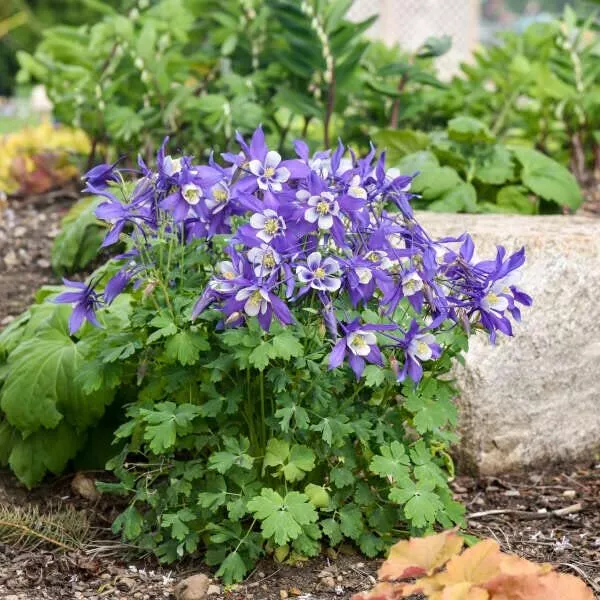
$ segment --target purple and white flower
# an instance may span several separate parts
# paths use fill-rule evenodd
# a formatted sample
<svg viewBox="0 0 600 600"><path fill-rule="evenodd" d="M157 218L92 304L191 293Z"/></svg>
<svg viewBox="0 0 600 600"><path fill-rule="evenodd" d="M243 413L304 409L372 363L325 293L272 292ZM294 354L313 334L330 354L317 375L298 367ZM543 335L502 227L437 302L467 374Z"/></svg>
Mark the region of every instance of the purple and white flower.
<svg viewBox="0 0 600 600"><path fill-rule="evenodd" d="M282 191L282 184L288 181L290 177L290 172L288 168L280 165L282 161L281 155L275 151L268 151L264 160L264 163L257 159L251 160L248 165L248 168L252 174L256 176L256 181L258 186L261 190Z"/></svg>
<svg viewBox="0 0 600 600"><path fill-rule="evenodd" d="M318 195L313 195L308 198L307 203L309 208L304 212L304 219L310 223L317 223L319 228L323 230L327 230L331 229L334 223L334 217L338 217L340 210L339 205L333 193L325 191ZM297 192L297 197L301 193Z"/></svg>
<svg viewBox="0 0 600 600"><path fill-rule="evenodd" d="M248 259L253 265L255 275L258 277L265 277L271 274L276 267L280 264L280 256L273 248L264 243L259 246L251 248L248 252Z"/></svg>
<svg viewBox="0 0 600 600"><path fill-rule="evenodd" d="M314 252L307 256L306 266L301 265L296 268L296 273L299 281L306 286L320 291L335 292L341 287L341 278L336 276L340 271L339 263L335 259L330 257L323 259L321 252Z"/></svg>
<svg viewBox="0 0 600 600"><path fill-rule="evenodd" d="M274 209L266 209L261 213L256 213L252 215L249 222L251 227L256 230L257 230L256 237L264 242L269 243L276 237L285 233L286 227L285 221Z"/></svg>

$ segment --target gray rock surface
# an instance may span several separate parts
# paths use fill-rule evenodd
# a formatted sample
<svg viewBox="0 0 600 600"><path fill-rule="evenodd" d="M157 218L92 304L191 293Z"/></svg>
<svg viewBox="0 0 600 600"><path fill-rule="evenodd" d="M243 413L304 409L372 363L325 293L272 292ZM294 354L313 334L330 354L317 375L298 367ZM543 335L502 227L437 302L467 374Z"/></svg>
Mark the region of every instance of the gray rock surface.
<svg viewBox="0 0 600 600"><path fill-rule="evenodd" d="M496 244L505 245L510 253L525 245L527 257L520 286L534 298L534 306L523 310L523 322L515 327L515 337L502 339L492 347L483 335L472 338L465 367L457 367L457 380L461 391L460 402L462 440L459 455L484 475L566 459L591 458L600 447L600 219L560 216L534 217L487 215L453 215L428 213L419 215L422 224L436 237L469 231L475 240L478 258L493 256Z"/></svg>

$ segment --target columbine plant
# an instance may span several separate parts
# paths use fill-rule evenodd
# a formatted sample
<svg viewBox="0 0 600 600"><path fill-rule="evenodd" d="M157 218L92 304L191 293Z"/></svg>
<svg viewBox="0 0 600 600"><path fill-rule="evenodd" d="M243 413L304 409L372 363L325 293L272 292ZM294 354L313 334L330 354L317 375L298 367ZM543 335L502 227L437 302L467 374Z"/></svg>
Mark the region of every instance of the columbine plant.
<svg viewBox="0 0 600 600"><path fill-rule="evenodd" d="M238 136L241 151L198 166L191 157L167 156L165 142L158 153L155 171L139 160L139 176L133 181L113 164L94 169L88 178L87 190L106 199L96 214L111 225L105 245L126 239L129 250L95 275L92 282L57 296L54 301L74 304L69 333L94 340L84 347L96 385L120 385L139 390L128 408L128 421L115 433L125 448L111 466L122 481L116 488L131 495L132 503L114 525L126 536L168 560L205 546L207 563L220 565L218 574L230 581L241 578L262 552L274 552L278 559L316 554L324 542L334 547L347 537L369 555L376 555L406 531L417 533L462 522L461 507L453 501L447 483L453 465L446 449L456 437L447 429L456 422L452 385L442 376L465 348L468 333L483 329L493 342L499 332L512 336L511 318L520 320L519 304L530 305L531 299L516 286L524 250L510 256L500 247L493 260L476 260L471 236L435 240L420 226L411 209L410 176L385 167L385 152L376 160L374 147L363 159L343 147L311 156L305 142L296 142L296 158L285 160L267 146L260 127L249 142ZM85 318L95 326L104 319L103 331L87 326L77 333ZM127 307L119 322L113 315Z"/></svg>

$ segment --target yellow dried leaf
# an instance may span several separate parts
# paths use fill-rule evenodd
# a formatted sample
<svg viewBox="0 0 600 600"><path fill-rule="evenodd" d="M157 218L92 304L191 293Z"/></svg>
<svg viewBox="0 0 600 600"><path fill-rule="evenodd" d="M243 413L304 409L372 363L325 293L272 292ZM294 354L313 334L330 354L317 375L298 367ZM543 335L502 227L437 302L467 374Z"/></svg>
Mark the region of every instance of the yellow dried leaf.
<svg viewBox="0 0 600 600"><path fill-rule="evenodd" d="M463 540L453 529L436 535L432 535L421 538L415 538L399 542L391 548L388 559L384 562L378 573L379 579L383 581L391 581L419 576L432 573L437 569L441 567L460 552L463 546Z"/></svg>
<svg viewBox="0 0 600 600"><path fill-rule="evenodd" d="M460 556L455 556L446 564L446 571L435 576L438 583L443 586L449 586L461 583L479 584L484 583L501 574L500 565L503 557L498 545L494 540L486 539L467 549Z"/></svg>
<svg viewBox="0 0 600 600"><path fill-rule="evenodd" d="M552 566L547 563L534 563L526 559L513 555L506 555L502 557L500 564L500 569L503 574L512 576L535 575L541 575L552 571Z"/></svg>

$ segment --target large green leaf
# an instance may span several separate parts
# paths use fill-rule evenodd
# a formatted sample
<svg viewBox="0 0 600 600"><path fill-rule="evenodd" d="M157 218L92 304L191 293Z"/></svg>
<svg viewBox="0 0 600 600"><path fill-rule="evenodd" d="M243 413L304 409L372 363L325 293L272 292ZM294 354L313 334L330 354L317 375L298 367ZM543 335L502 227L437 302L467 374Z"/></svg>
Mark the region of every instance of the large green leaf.
<svg viewBox="0 0 600 600"><path fill-rule="evenodd" d="M448 134L449 138L455 141L473 143L493 141L494 137L485 124L477 119L465 116L459 116L450 120L448 124Z"/></svg>
<svg viewBox="0 0 600 600"><path fill-rule="evenodd" d="M426 208L436 212L476 212L477 208L477 196L476 191L471 183L461 182L455 187L445 192L440 199L433 202Z"/></svg>
<svg viewBox="0 0 600 600"><path fill-rule="evenodd" d="M84 440L84 436L64 422L53 429L42 429L23 439L18 436L11 450L8 462L15 475L29 488L40 482L47 471L57 475L64 470L69 460L75 457Z"/></svg>
<svg viewBox="0 0 600 600"><path fill-rule="evenodd" d="M498 193L496 198L496 202L501 211L525 214L535 214L537 211L536 203L529 197L525 188L521 186L512 185L501 188Z"/></svg>
<svg viewBox="0 0 600 600"><path fill-rule="evenodd" d="M462 180L456 171L449 167L429 167L423 169L421 173L413 180L412 191L418 194L422 195L423 199L431 201L436 199L455 188L462 183Z"/></svg>
<svg viewBox="0 0 600 600"><path fill-rule="evenodd" d="M493 185L499 185L511 180L514 176L514 166L510 152L505 146L495 145L492 148L490 153L485 155L482 159L477 162L475 173L475 177L481 182Z"/></svg>
<svg viewBox="0 0 600 600"><path fill-rule="evenodd" d="M426 149L429 144L429 138L427 134L420 131L412 130L379 130L372 135L373 139L380 150L386 150L387 158L389 164L394 164L407 155Z"/></svg>
<svg viewBox="0 0 600 600"><path fill-rule="evenodd" d="M390 163L391 166L396 166L403 175L411 175L429 168L434 168L439 166L439 162L435 154L427 150L423 150L405 156L396 165Z"/></svg>
<svg viewBox="0 0 600 600"><path fill-rule="evenodd" d="M531 191L545 200L552 201L561 206L565 206L573 210L577 209L582 204L582 195L576 179L566 168L547 156L536 150L527 148L514 148L513 153L522 166L521 178L523 182Z"/></svg>
<svg viewBox="0 0 600 600"><path fill-rule="evenodd" d="M52 315L39 328L34 336L21 342L7 358L7 374L0 392L0 405L8 422L18 429L26 437L42 428L53 429L63 420L78 430L83 430L95 422L102 416L105 406L113 399L112 391L102 390L86 396L76 381L76 375L85 362L78 343L69 336L67 322L70 311L70 306L58 305Z"/></svg>

